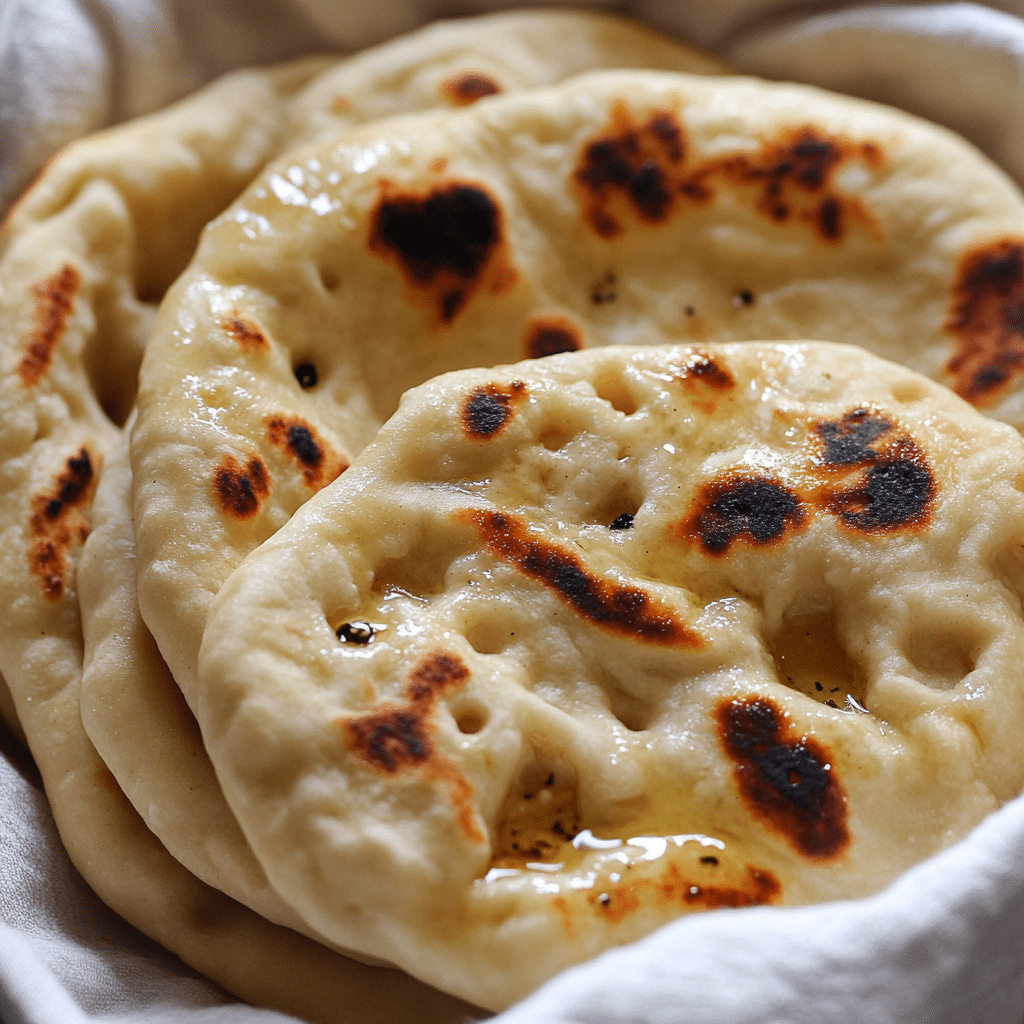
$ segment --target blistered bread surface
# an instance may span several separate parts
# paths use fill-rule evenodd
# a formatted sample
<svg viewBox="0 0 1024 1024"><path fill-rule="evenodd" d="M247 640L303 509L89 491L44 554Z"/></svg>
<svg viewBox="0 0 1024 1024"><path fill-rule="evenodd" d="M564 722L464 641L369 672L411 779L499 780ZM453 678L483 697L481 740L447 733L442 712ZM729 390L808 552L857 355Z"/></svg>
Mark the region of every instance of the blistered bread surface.
<svg viewBox="0 0 1024 1024"><path fill-rule="evenodd" d="M443 376L414 390L357 461L242 564L217 597L202 648L200 722L226 795L273 884L319 932L395 962L435 985L492 1009L510 1004L562 969L695 910L826 901L874 893L912 864L946 847L1021 788L1024 770L1015 731L1024 707L1020 545L1024 532L1022 439L925 378L854 348L823 344L746 344L591 350Z"/></svg>

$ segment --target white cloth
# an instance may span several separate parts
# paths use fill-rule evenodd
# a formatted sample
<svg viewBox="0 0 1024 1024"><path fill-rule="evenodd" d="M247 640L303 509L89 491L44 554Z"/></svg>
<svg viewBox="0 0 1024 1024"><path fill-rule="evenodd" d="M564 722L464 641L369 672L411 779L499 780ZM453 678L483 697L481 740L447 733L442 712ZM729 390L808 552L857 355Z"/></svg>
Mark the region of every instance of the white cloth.
<svg viewBox="0 0 1024 1024"><path fill-rule="evenodd" d="M808 1024L1020 1024L1024 1018L1024 803L1023 798L1007 806L956 847L916 868L875 899L792 910L758 908L687 917L643 941L567 973L497 1019L502 1024ZM0 211L4 210L56 147L96 127L158 107L229 67L316 51L358 48L444 14L511 6L494 0L446 4L441 0L90 0L0 0ZM960 130L1024 183L1024 2L866 6L802 3L795 18L790 0L629 0L612 5L709 47L744 71L813 83L903 106ZM287 1018L239 1004L115 917L87 890L61 850L37 777L13 738L0 733L0 1018L7 1024L270 1024Z"/></svg>

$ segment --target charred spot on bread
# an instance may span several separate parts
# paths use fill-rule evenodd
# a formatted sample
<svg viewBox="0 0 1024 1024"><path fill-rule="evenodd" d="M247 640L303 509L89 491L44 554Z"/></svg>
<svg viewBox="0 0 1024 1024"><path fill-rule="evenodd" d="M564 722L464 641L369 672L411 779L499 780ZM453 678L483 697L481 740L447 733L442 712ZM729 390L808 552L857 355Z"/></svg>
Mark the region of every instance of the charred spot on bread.
<svg viewBox="0 0 1024 1024"><path fill-rule="evenodd" d="M25 387L35 386L49 370L55 348L65 333L68 319L73 308L75 296L81 286L81 273L72 264L66 263L51 276L31 287L34 304L34 326L25 343L24 352L18 366L19 378Z"/></svg>
<svg viewBox="0 0 1024 1024"><path fill-rule="evenodd" d="M769 825L802 854L814 860L835 859L846 851L850 842L846 794L837 777L832 754L813 736L795 734L786 721L786 714L770 699L762 695L727 699L719 704L715 712L721 744L733 762L733 775L742 799L754 815Z"/></svg>
<svg viewBox="0 0 1024 1024"><path fill-rule="evenodd" d="M761 548L779 542L788 530L797 530L805 524L807 517L803 502L795 491L781 482L770 477L758 477L739 472L730 472L703 485L694 500L692 513L675 528L676 538L683 540L696 539L707 553L716 556L724 555L737 540L742 539Z"/></svg>
<svg viewBox="0 0 1024 1024"><path fill-rule="evenodd" d="M250 456L243 464L234 454L228 454L222 459L213 472L211 481L216 501L222 512L231 518L243 520L251 518L258 513L262 502L270 493L270 476L261 458L257 455Z"/></svg>
<svg viewBox="0 0 1024 1024"><path fill-rule="evenodd" d="M1001 396L1024 369L1024 239L1005 237L977 246L962 257L952 289L953 299L944 328L956 338L956 348L944 366L952 379L952 387L962 397L980 407L991 405Z"/></svg>
<svg viewBox="0 0 1024 1024"><path fill-rule="evenodd" d="M488 549L497 557L511 564L549 589L584 618L599 627L652 643L675 646L702 647L706 641L672 610L662 605L640 588L604 579L589 571L575 553L531 532L523 519L506 513L484 510L468 510L458 516L473 526Z"/></svg>
<svg viewBox="0 0 1024 1024"><path fill-rule="evenodd" d="M94 485L93 461L88 449L84 446L66 460L64 467L56 477L51 488L32 497L30 505L29 527L32 537L28 552L30 570L41 582L44 598L57 602L63 595L67 586L68 559L71 548L85 542L90 525L80 509L90 498Z"/></svg>

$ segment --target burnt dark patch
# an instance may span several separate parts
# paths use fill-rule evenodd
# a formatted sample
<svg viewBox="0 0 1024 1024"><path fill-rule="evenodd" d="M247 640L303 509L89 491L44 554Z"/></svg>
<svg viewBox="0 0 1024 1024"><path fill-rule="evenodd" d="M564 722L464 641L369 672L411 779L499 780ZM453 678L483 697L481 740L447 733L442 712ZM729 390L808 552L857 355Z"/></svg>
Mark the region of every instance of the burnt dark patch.
<svg viewBox="0 0 1024 1024"><path fill-rule="evenodd" d="M682 130L673 114L658 111L639 124L635 122L624 104L618 102L613 109L612 124L608 132L585 146L573 177L588 198L587 218L596 233L603 238L612 238L622 231L622 221L613 208L623 199L643 221L656 224L666 218L674 202L674 169L684 158L684 143Z"/></svg>
<svg viewBox="0 0 1024 1024"><path fill-rule="evenodd" d="M658 113L643 121L631 115L622 102L613 107L610 128L585 146L573 177L585 196L585 218L600 237L612 239L624 230L626 210L647 224L663 223L674 211L680 198L689 205L703 206L712 202L721 188L728 187L751 198L756 209L776 224L806 223L824 243L838 243L856 220L878 233L878 224L858 197L841 193L834 185L835 173L844 164L856 160L875 168L883 162L879 145L828 134L811 125L789 129L773 140L766 140L759 149L728 153L699 161L689 161L682 127L671 113Z"/></svg>
<svg viewBox="0 0 1024 1024"><path fill-rule="evenodd" d="M740 189L752 189L755 209L776 223L801 222L810 226L823 241L834 244L844 238L852 220L858 220L877 230L877 226L859 198L842 194L834 186L834 174L841 165L857 160L875 168L882 163L882 152L875 143L855 142L838 135L826 134L811 125L785 132L778 140L765 142L760 150L727 154L707 160L692 168L677 187L679 193L697 205L707 204L715 198L718 188L725 185Z"/></svg>
<svg viewBox="0 0 1024 1024"><path fill-rule="evenodd" d="M264 418L268 439L273 445L296 461L301 468L305 482L311 488L318 489L335 479L347 468L347 463L334 453L312 425L298 417L288 417L278 414L271 414Z"/></svg>
<svg viewBox="0 0 1024 1024"><path fill-rule="evenodd" d="M980 407L994 404L1024 369L1024 240L1007 236L969 251L961 260L953 286L953 300L944 328L955 337L957 346L944 367L952 378L951 387L962 397Z"/></svg>
<svg viewBox="0 0 1024 1024"><path fill-rule="evenodd" d="M269 342L257 325L236 314L222 322L222 328L237 342L244 352L249 353L269 349Z"/></svg>
<svg viewBox="0 0 1024 1024"><path fill-rule="evenodd" d="M31 570L41 583L44 596L51 601L59 601L66 589L70 550L86 541L90 524L80 508L91 500L94 481L94 469L88 448L82 447L77 453L69 457L49 490L33 496L30 503L29 528L33 539L29 547L28 556Z"/></svg>
<svg viewBox="0 0 1024 1024"><path fill-rule="evenodd" d="M502 241L501 213L498 205L483 186L470 183L454 182L436 187L426 195L402 194L387 186L371 218L370 248L383 256L396 258L409 280L416 288L428 290L434 297L442 323L451 323L461 310Z"/></svg>
<svg viewBox="0 0 1024 1024"><path fill-rule="evenodd" d="M500 85L493 77L479 71L468 71L449 76L440 83L440 93L449 103L459 106L469 105L484 97L501 93L502 89Z"/></svg>
<svg viewBox="0 0 1024 1024"><path fill-rule="evenodd" d="M525 351L528 358L539 358L565 352L577 351L583 347L582 330L568 317L548 315L540 315L532 318L527 325L525 339Z"/></svg>
<svg viewBox="0 0 1024 1024"><path fill-rule="evenodd" d="M212 474L212 485L217 503L223 513L234 519L250 519L258 513L262 500L270 494L270 476L260 456L251 456L244 464L232 454L228 454L221 461Z"/></svg>
<svg viewBox="0 0 1024 1024"><path fill-rule="evenodd" d="M74 301L81 284L81 274L72 264L65 264L54 274L31 288L35 311L33 329L25 341L24 352L18 366L19 379L25 387L36 386L51 366L54 351L65 332Z"/></svg>
<svg viewBox="0 0 1024 1024"><path fill-rule="evenodd" d="M790 844L807 857L819 860L833 859L845 853L850 841L846 795L837 777L832 754L812 736L798 736L790 729L781 710L772 701L762 697L728 699L719 704L715 712L721 744L734 763L734 778L742 798L752 813L781 834Z"/></svg>
<svg viewBox="0 0 1024 1024"><path fill-rule="evenodd" d="M892 430L892 422L882 415L863 408L857 408L836 421L822 421L816 425L817 433L824 442L823 460L826 465L846 466L875 461L879 458L879 453L870 447L872 443Z"/></svg>
<svg viewBox="0 0 1024 1024"><path fill-rule="evenodd" d="M927 524L937 487L931 470L921 457L882 458L866 471L866 478L861 485L835 493L829 501L829 508L849 529L865 533L886 533L908 528L919 529Z"/></svg>
<svg viewBox="0 0 1024 1024"><path fill-rule="evenodd" d="M779 542L788 529L795 530L803 526L807 518L804 506L795 492L778 481L736 474L731 474L703 485L693 503L694 512L677 527L677 536L684 541L696 537L707 553L718 556L725 554L733 543L741 538L760 547Z"/></svg>
<svg viewBox="0 0 1024 1024"><path fill-rule="evenodd" d="M494 437L503 430L514 414L513 403L526 395L525 383L516 381L506 388L495 385L488 385L475 389L466 399L463 406L461 421L464 432L471 437L484 439Z"/></svg>
<svg viewBox="0 0 1024 1024"><path fill-rule="evenodd" d="M470 523L491 552L550 589L569 606L596 626L644 641L669 646L703 647L706 641L677 616L676 612L661 605L639 588L611 582L591 574L575 553L542 539L530 531L525 521L508 514L483 510L469 510L460 516Z"/></svg>

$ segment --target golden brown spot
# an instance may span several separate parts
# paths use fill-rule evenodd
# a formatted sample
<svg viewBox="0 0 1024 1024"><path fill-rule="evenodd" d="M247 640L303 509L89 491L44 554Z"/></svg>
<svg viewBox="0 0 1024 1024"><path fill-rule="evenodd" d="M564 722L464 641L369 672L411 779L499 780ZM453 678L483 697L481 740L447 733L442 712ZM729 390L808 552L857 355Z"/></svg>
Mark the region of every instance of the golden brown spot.
<svg viewBox="0 0 1024 1024"><path fill-rule="evenodd" d="M446 784L460 826L466 836L474 842L484 842L484 837L477 823L471 785L452 760L434 748L430 733L430 720L437 697L449 689L460 687L469 679L469 670L457 655L439 651L426 656L412 671L406 691L407 705L385 704L374 712L342 719L339 723L349 748L366 766L391 776L414 772L425 782Z"/></svg>
<svg viewBox="0 0 1024 1024"><path fill-rule="evenodd" d="M227 454L212 474L212 485L217 502L224 514L237 519L247 519L257 515L262 500L270 494L270 478L266 468L259 456L253 456L243 465L233 454Z"/></svg>
<svg viewBox="0 0 1024 1024"><path fill-rule="evenodd" d="M697 540L708 554L719 556L726 554L733 543L740 538L761 548L779 543L788 530L799 530L807 520L803 503L795 491L778 481L767 477L758 477L733 470L703 485L693 501L690 515L670 529L670 537L684 544Z"/></svg>
<svg viewBox="0 0 1024 1024"><path fill-rule="evenodd" d="M548 314L540 314L531 318L526 327L525 351L528 358L540 358L558 353L576 351L583 347L582 332L578 325L568 317Z"/></svg>
<svg viewBox="0 0 1024 1024"><path fill-rule="evenodd" d="M480 387L471 392L464 402L461 419L463 430L469 436L475 438L491 438L500 433L507 425L514 413L513 405L527 395L525 384L519 381L515 381L506 388L491 384Z"/></svg>
<svg viewBox="0 0 1024 1024"><path fill-rule="evenodd" d="M410 682L407 688L407 696L412 703L430 702L447 690L464 684L469 679L469 670L458 656L439 651L429 656L419 663L410 676Z"/></svg>
<svg viewBox="0 0 1024 1024"><path fill-rule="evenodd" d="M418 294L424 294L436 309L442 324L450 324L464 307L473 291L482 286L491 294L500 294L513 286L519 275L498 255L504 244L501 210L497 202L482 185L466 182L451 182L433 187L426 193L399 190L389 183L381 181L381 199L371 215L370 250L385 258L397 260L407 279Z"/></svg>
<svg viewBox="0 0 1024 1024"><path fill-rule="evenodd" d="M790 844L807 857L818 860L834 859L842 855L849 845L847 797L836 775L834 760L829 751L811 735L798 735L791 730L782 711L768 697L752 696L721 701L715 711L720 741L734 763L734 778L742 798L753 814L780 833Z"/></svg>
<svg viewBox="0 0 1024 1024"><path fill-rule="evenodd" d="M301 467L306 484L312 489L318 490L335 479L348 468L348 463L338 456L320 436L315 427L299 417L270 414L264 418L268 439L279 449L296 460Z"/></svg>
<svg viewBox="0 0 1024 1024"><path fill-rule="evenodd" d="M89 533L89 522L81 507L91 503L94 479L94 470L91 457L87 448L83 447L76 454L68 458L62 471L55 479L53 488L31 498L29 525L33 539L28 552L30 568L41 582L44 596L51 601L58 601L66 589L69 553L72 547L83 544Z"/></svg>
<svg viewBox="0 0 1024 1024"><path fill-rule="evenodd" d="M953 287L953 301L944 329L955 335L957 348L946 363L946 370L953 378L951 387L962 397L981 408L994 404L1024 369L1024 239L1006 237L980 246L964 255L961 260Z"/></svg>
<svg viewBox="0 0 1024 1024"><path fill-rule="evenodd" d="M735 379L729 371L717 361L703 353L694 353L678 374L681 380L686 383L697 383L718 391L729 391L735 386Z"/></svg>
<svg viewBox="0 0 1024 1024"><path fill-rule="evenodd" d="M245 320L239 314L222 321L222 327L240 346L247 353L252 353L259 350L269 348L269 343L258 326L250 321Z"/></svg>
<svg viewBox="0 0 1024 1024"><path fill-rule="evenodd" d="M575 553L543 539L530 531L525 521L508 514L484 510L468 510L457 517L473 526L492 554L510 563L554 592L559 598L594 625L632 638L669 646L703 647L707 641L681 620L675 611L660 604L639 588L603 579L589 572Z"/></svg>
<svg viewBox="0 0 1024 1024"><path fill-rule="evenodd" d="M643 906L671 906L680 911L711 910L726 907L736 908L770 904L777 901L782 891L781 883L765 869L746 866L739 878L709 881L707 870L698 870L694 876L686 875L677 864L669 862L656 879L644 876L624 880L614 884L599 884L587 894L587 901L598 916L614 926Z"/></svg>
<svg viewBox="0 0 1024 1024"><path fill-rule="evenodd" d="M459 106L469 105L486 96L502 93L501 85L492 77L481 72L473 71L467 71L450 76L441 82L440 87L441 94L449 103Z"/></svg>
<svg viewBox="0 0 1024 1024"><path fill-rule="evenodd" d="M81 274L72 264L65 264L60 270L42 282L32 286L31 291L35 301L34 327L25 344L25 351L18 368L19 378L24 386L29 387L36 385L50 368L54 350L64 334L75 296L81 284Z"/></svg>

